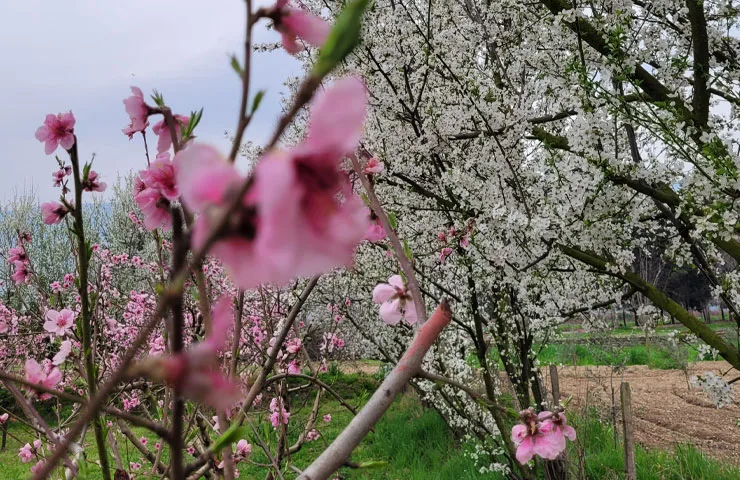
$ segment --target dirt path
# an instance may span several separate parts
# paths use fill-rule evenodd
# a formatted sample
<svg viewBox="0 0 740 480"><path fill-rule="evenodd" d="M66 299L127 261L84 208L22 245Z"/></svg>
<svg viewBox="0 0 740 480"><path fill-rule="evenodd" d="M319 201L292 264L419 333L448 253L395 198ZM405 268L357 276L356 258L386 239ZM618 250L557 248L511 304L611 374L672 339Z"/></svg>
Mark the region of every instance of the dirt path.
<svg viewBox="0 0 740 480"><path fill-rule="evenodd" d="M616 399L619 403L619 385L622 380L630 383L633 399L633 411L636 418L636 440L646 447L668 448L679 443L692 443L707 454L720 459L740 462L740 407L736 404L717 409L709 400L705 393L688 387L686 374L681 370L652 370L645 366L630 366L613 378ZM574 403L580 407L596 406L601 408L605 419L610 417L611 369L607 367L560 367L561 397L573 396ZM719 374L728 370L730 366L724 362L701 362L691 366L688 377L710 371ZM735 385L736 399L740 400L740 381Z"/></svg>

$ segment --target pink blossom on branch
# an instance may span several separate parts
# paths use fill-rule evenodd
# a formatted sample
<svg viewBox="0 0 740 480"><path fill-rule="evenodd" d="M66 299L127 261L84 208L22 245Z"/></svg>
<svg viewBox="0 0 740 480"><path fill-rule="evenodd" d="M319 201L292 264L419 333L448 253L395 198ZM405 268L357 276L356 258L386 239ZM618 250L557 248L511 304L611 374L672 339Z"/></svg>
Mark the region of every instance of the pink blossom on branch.
<svg viewBox="0 0 740 480"><path fill-rule="evenodd" d="M387 234L385 230L377 218L368 226L364 239L372 243L378 242L386 238Z"/></svg>
<svg viewBox="0 0 740 480"><path fill-rule="evenodd" d="M132 86L131 89L133 95L123 100L127 114L129 115L130 121L130 125L123 129L123 133L127 135L131 138L136 132L144 132L147 126L149 125L148 120L149 108L144 101L144 96L142 91L137 87Z"/></svg>
<svg viewBox="0 0 740 480"><path fill-rule="evenodd" d="M69 212L69 210L66 205L58 202L46 202L40 205L44 224L51 225L60 223Z"/></svg>
<svg viewBox="0 0 740 480"><path fill-rule="evenodd" d="M565 437L575 440L575 430L566 424L565 416L560 413L552 413L545 410L536 416L531 408L520 413L523 423L516 425L512 428L512 440L517 445L516 458L521 464L525 464L537 455L545 459L555 460L566 447Z"/></svg>
<svg viewBox="0 0 740 480"><path fill-rule="evenodd" d="M172 139L170 131L164 119L160 121L152 127L152 131L158 136L157 152L160 153L167 152L172 145ZM174 127L178 141L181 139L181 124L187 125L190 119L188 116L178 114L174 114L175 123L175 127Z"/></svg>
<svg viewBox="0 0 740 480"><path fill-rule="evenodd" d="M107 185L105 182L101 182L99 178L99 174L97 172L90 170L86 179L83 180L82 185L84 191L93 192L102 192L106 189Z"/></svg>
<svg viewBox="0 0 740 480"><path fill-rule="evenodd" d="M44 329L49 332L59 336L63 336L68 334L70 330L74 325L75 321L75 313L68 309L63 309L59 311L49 309L45 314L46 321L44 324Z"/></svg>
<svg viewBox="0 0 740 480"><path fill-rule="evenodd" d="M60 144L66 150L70 150L75 143L74 132L75 118L71 112L48 115L46 117L43 125L37 129L35 136L38 140L45 143L45 153L48 155L53 153Z"/></svg>
<svg viewBox="0 0 740 480"><path fill-rule="evenodd" d="M176 182L176 175L175 166L170 157L169 152L158 153L155 159L148 168L139 172L140 177L146 187L158 190L167 200L172 201L178 200L180 194Z"/></svg>
<svg viewBox="0 0 740 480"><path fill-rule="evenodd" d="M234 321L232 298L223 297L216 302L212 315L212 329L210 335L203 341L176 355L162 355L150 357L133 366L128 373L134 376L144 375L154 380L161 381L180 390L185 397L204 403L218 410L228 410L243 397L239 385L223 375L218 366L218 352L224 349L228 333Z"/></svg>
<svg viewBox="0 0 740 480"><path fill-rule="evenodd" d="M57 367L49 365L46 367L41 366L35 359L28 359L25 363L26 380L32 383L37 384L49 388L54 388L61 380L62 376L61 372ZM43 393L39 395L39 400L45 400L53 397L52 395L47 393Z"/></svg>
<svg viewBox="0 0 740 480"><path fill-rule="evenodd" d="M306 11L300 8L293 7L288 0L278 0L269 14L275 23L275 29L281 34L283 47L291 54L295 54L301 51L301 45L296 41L300 38L307 43L317 47L321 47L327 39L331 28L329 24L321 18Z"/></svg>
<svg viewBox="0 0 740 480"><path fill-rule="evenodd" d="M170 202L160 191L153 188L147 188L135 195L134 200L137 205L144 215L144 227L148 230L153 230L160 227L168 230L171 226L172 218L170 210Z"/></svg>
<svg viewBox="0 0 740 480"><path fill-rule="evenodd" d="M34 451L32 446L28 443L27 443L19 449L18 455L22 463L26 463L30 462L34 456Z"/></svg>
<svg viewBox="0 0 740 480"><path fill-rule="evenodd" d="M363 173L367 175L372 174L378 174L384 171L384 164L380 161L374 157L371 157L367 162L363 169Z"/></svg>
<svg viewBox="0 0 740 480"><path fill-rule="evenodd" d="M416 323L418 319L416 313L414 302L403 281L400 275L394 275L389 278L388 283L382 283L377 285L373 291L373 302L380 304L380 314L381 318L387 325L397 325L403 317L408 323L412 325Z"/></svg>
<svg viewBox="0 0 740 480"><path fill-rule="evenodd" d="M29 268L28 263L21 261L15 261L14 264L15 270L11 277L15 284L18 285L29 282L30 276L30 272Z"/></svg>
<svg viewBox="0 0 740 480"><path fill-rule="evenodd" d="M18 246L16 247L11 247L8 252L7 262L13 264L17 262L21 262L25 263L28 259L28 256L23 246Z"/></svg>
<svg viewBox="0 0 740 480"><path fill-rule="evenodd" d="M8 421L9 415L8 413L3 413L5 414L0 415L0 424L4 424Z"/></svg>
<svg viewBox="0 0 740 480"><path fill-rule="evenodd" d="M52 364L56 366L60 365L64 363L71 352L72 348L72 344L71 340L66 340L61 343L58 353L54 356L52 360Z"/></svg>
<svg viewBox="0 0 740 480"><path fill-rule="evenodd" d="M351 264L355 248L365 235L368 223L364 204L352 191L346 174L339 170L340 161L355 148L361 136L368 94L360 79L350 78L338 81L315 99L312 106L307 139L293 149L268 153L256 167L252 186L242 200L242 208L233 215L210 251L223 262L238 288L252 288L264 283L284 284L294 278L322 273L338 266ZM175 155L176 177L183 203L192 211L200 214L194 225L192 234L193 248L199 249L206 240L214 218L227 207L245 179L215 148L200 144L195 144Z"/></svg>

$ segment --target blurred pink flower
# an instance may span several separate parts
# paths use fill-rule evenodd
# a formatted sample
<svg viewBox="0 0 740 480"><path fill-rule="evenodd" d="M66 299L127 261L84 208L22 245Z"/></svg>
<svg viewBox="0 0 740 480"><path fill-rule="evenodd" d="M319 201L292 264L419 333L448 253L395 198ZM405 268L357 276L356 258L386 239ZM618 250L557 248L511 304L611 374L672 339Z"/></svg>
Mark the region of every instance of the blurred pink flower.
<svg viewBox="0 0 740 480"><path fill-rule="evenodd" d="M387 234L384 228L380 223L378 219L377 219L369 225L365 235L364 239L372 243L380 241L386 238Z"/></svg>
<svg viewBox="0 0 740 480"><path fill-rule="evenodd" d="M69 209L64 204L57 202L46 202L41 204L41 210L44 224L51 225L60 223L69 212Z"/></svg>
<svg viewBox="0 0 740 480"><path fill-rule="evenodd" d="M46 117L43 125L37 129L35 136L40 142L45 142L45 153L48 155L54 152L60 144L66 150L70 150L75 143L74 132L75 118L71 112L61 113L55 115L49 113Z"/></svg>
<svg viewBox="0 0 740 480"><path fill-rule="evenodd" d="M3 413L5 414L0 415L0 424L4 424L8 421L9 415L8 413Z"/></svg>
<svg viewBox="0 0 740 480"><path fill-rule="evenodd" d="M162 120L153 126L152 130L158 137L157 152L160 153L167 152L170 148L172 144L172 139L171 134L164 120ZM190 119L188 116L176 114L174 116L175 122L175 130L178 141L181 139L181 124L187 125Z"/></svg>
<svg viewBox="0 0 740 480"><path fill-rule="evenodd" d="M380 304L380 314L381 318L387 325L397 325L403 317L408 323L412 325L416 323L418 319L416 313L414 302L410 294L406 291L406 287L400 275L394 275L389 278L388 283L382 283L377 285L373 291L373 302Z"/></svg>
<svg viewBox="0 0 740 480"><path fill-rule="evenodd" d="M27 263L22 261L15 261L14 264L15 270L11 277L15 284L19 285L23 283L27 283L29 281L30 273Z"/></svg>
<svg viewBox="0 0 740 480"><path fill-rule="evenodd" d="M278 0L272 10L272 17L275 22L275 29L281 34L283 47L291 54L295 54L301 51L301 47L296 40L299 38L312 45L317 47L321 47L328 37L330 30L330 25L321 18L306 11L300 8L293 7L288 0Z"/></svg>
<svg viewBox="0 0 740 480"><path fill-rule="evenodd" d="M167 229L171 228L172 218L170 208L170 201L162 195L160 191L153 188L146 188L142 191L134 196L134 200L144 215L144 220L143 224L146 229L150 231L161 227Z"/></svg>
<svg viewBox="0 0 740 480"><path fill-rule="evenodd" d="M43 326L46 331L61 336L68 334L70 330L74 325L75 321L75 316L74 312L68 309L63 309L59 311L51 309L46 312L46 321Z"/></svg>
<svg viewBox="0 0 740 480"><path fill-rule="evenodd" d="M61 380L62 376L61 372L57 367L45 368L40 365L35 359L26 359L25 366L26 380L32 383L41 385L48 388L54 388ZM53 397L48 393L39 394L39 400L45 400Z"/></svg>
<svg viewBox="0 0 740 480"><path fill-rule="evenodd" d="M217 410L227 410L242 398L239 384L225 377L220 370L218 364L218 354L225 346L228 333L234 321L232 298L222 297L216 302L212 315L212 333L203 341L176 355L165 355L153 357L141 362L139 369L141 373L180 389L183 395L196 401L202 402Z"/></svg>
<svg viewBox="0 0 740 480"><path fill-rule="evenodd" d="M303 142L287 152L270 152L256 167L254 188L260 217L256 242L258 250L273 257L274 276L282 282L297 276L309 276L352 263L355 246L363 239L367 230L368 220L364 204L352 191L346 174L339 169L341 160L355 149L362 133L367 101L367 90L359 78L352 77L338 80L315 98L312 104L307 137Z"/></svg>
<svg viewBox="0 0 740 480"><path fill-rule="evenodd" d="M146 187L158 190L168 201L176 201L179 197L179 191L177 187L175 167L174 163L170 160L170 156L169 152L158 153L154 162L146 169L139 172L141 179Z"/></svg>
<svg viewBox="0 0 740 480"><path fill-rule="evenodd" d="M97 172L90 170L88 174L87 179L83 180L82 185L83 191L94 192L102 192L106 189L107 185L105 182L99 182L99 175Z"/></svg>
<svg viewBox="0 0 740 480"><path fill-rule="evenodd" d="M23 463L27 463L31 461L34 456L33 447L27 442L24 446L19 449L18 455L20 459Z"/></svg>
<svg viewBox="0 0 740 480"><path fill-rule="evenodd" d="M52 360L52 364L56 366L60 365L65 362L70 353L72 349L72 345L71 340L66 340L61 343L58 353L54 356Z"/></svg>
<svg viewBox="0 0 740 480"><path fill-rule="evenodd" d="M16 262L26 262L28 259L28 257L24 247L22 246L18 246L16 247L11 247L8 251L7 262L13 264Z"/></svg>
<svg viewBox="0 0 740 480"><path fill-rule="evenodd" d="M367 175L372 174L376 174L381 173L384 169L384 164L380 161L374 157L371 157L367 162L363 169L363 173Z"/></svg>
<svg viewBox="0 0 740 480"><path fill-rule="evenodd" d="M123 133L127 135L131 138L135 133L144 131L149 124L148 119L149 108L144 101L144 96L142 91L138 87L130 86L133 95L123 100L127 114L129 115L130 121L130 125L123 129Z"/></svg>

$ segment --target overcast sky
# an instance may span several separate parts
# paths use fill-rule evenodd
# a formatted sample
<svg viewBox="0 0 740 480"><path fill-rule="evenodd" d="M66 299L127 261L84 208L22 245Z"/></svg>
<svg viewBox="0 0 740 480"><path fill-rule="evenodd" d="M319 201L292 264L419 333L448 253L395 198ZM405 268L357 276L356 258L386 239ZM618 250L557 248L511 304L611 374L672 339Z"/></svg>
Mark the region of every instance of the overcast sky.
<svg viewBox="0 0 740 480"><path fill-rule="evenodd" d="M124 2L85 0L24 0L0 2L0 143L2 147L2 174L0 178L0 201L5 201L16 192L33 187L42 201L56 199L59 190L52 187L51 174L55 167L54 156L45 156L43 145L34 138L35 130L41 125L46 114L72 110L77 120L75 129L82 159L97 154L94 167L110 185L118 175L145 166L141 136L130 141L121 131L129 122L121 101L130 94L129 85L139 86L147 96L157 88L175 112L185 114L203 107L204 117L198 129L199 139L219 145L225 151L229 146L224 133L234 130L241 88L238 77L229 65L229 55L237 52L241 58L244 32L244 0L128 0ZM255 54L253 66L252 89L266 88L268 93L246 137L261 142L271 131L280 108L279 102L284 80L299 71L299 63L282 52ZM280 37L261 27L256 33L257 42L276 42Z"/></svg>

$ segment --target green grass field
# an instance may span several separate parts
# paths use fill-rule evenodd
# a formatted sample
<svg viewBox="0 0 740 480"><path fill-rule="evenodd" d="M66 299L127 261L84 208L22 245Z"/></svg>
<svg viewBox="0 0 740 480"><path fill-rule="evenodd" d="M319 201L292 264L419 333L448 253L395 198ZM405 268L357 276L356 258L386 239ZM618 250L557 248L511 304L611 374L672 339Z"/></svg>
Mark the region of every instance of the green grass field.
<svg viewBox="0 0 740 480"><path fill-rule="evenodd" d="M345 480L446 480L503 479L493 474L479 474L477 464L464 454L467 447L454 438L439 415L433 410L424 409L414 394L409 393L398 399L372 432L365 439L352 455L352 462L370 464L374 467L357 469L345 468L339 472L339 478ZM614 446L612 427L599 421L598 412L592 411L587 415L571 413L570 418L578 433L578 441L569 446L571 478L602 479L622 479L622 451L620 445ZM691 446L683 446L671 451L637 449L638 478L647 480L658 479L680 480L699 479L733 480L740 479L740 469L709 459ZM328 424L319 420L321 439L307 444L292 457L295 467L302 468L309 464L351 419L352 414L336 400L326 400L321 404L320 415L332 414L332 421ZM347 375L329 372L325 379L339 388L351 404L362 403L377 382L373 377L355 374ZM0 479L24 479L29 477L29 467L34 463L22 464L17 454L20 444L15 438L9 438L7 451L0 453ZM97 453L91 435L87 436L84 453L90 465L89 473L81 478L96 480L101 478L92 465L97 459ZM119 437L118 444L123 463L142 461L139 452ZM264 479L264 470L242 462L239 466L240 479ZM263 415L262 424L257 423L266 443L274 446L275 438ZM249 438L255 447L251 460L262 463L267 461L257 446L254 438ZM10 431L11 436L19 436L27 442L27 435L18 424L12 424ZM160 478L147 470L137 471L136 480ZM293 415L299 420L307 414L307 408L296 408ZM285 479L293 479L298 475L287 470L283 474ZM153 436L147 435L150 448L157 441ZM142 430L136 429L137 436L143 436ZM298 432L292 432L290 436L294 439ZM165 449L163 460L167 458Z"/></svg>

